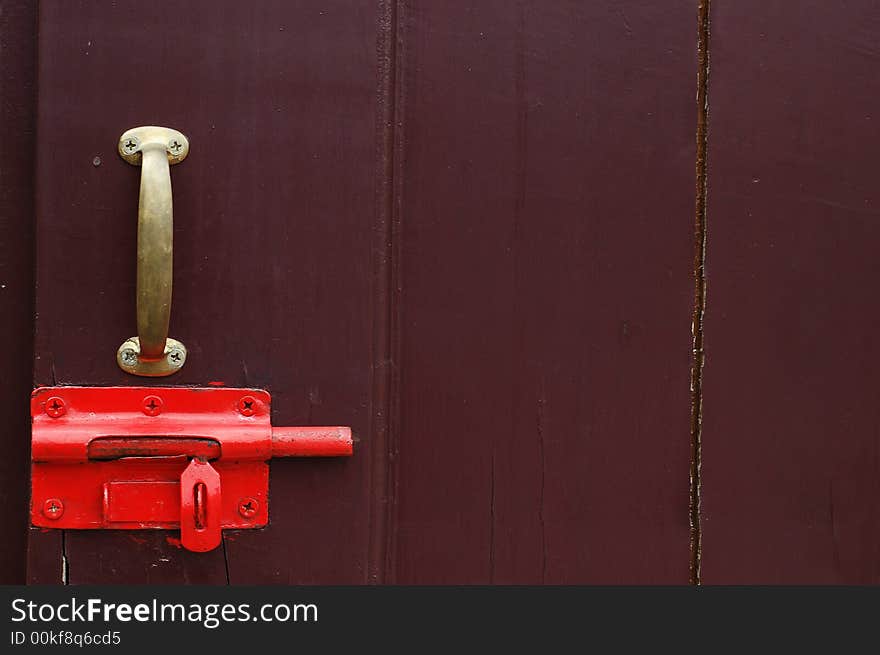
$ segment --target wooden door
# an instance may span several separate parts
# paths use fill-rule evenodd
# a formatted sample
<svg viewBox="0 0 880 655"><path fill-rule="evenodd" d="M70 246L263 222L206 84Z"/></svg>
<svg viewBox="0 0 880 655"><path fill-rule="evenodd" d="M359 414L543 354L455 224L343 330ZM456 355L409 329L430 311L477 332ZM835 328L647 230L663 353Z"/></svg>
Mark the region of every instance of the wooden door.
<svg viewBox="0 0 880 655"><path fill-rule="evenodd" d="M880 280L877 251L880 240L880 196L875 161L880 139L878 126L880 6L861 0L839 6L815 1L798 3L748 1L713 3L711 56L708 293L705 327L706 362L703 391L703 581L716 584L877 584L880 580L880 414L877 390L878 345L876 289Z"/></svg>
<svg viewBox="0 0 880 655"><path fill-rule="evenodd" d="M116 368L115 349L133 331L137 173L116 155L116 138L135 124L169 125L189 135L191 155L172 171L175 207L173 331L191 350L185 369L162 384L258 386L272 391L275 424L351 424L358 441L352 459L271 462L271 525L264 530L225 532L222 548L203 554L181 550L169 531L29 531L27 577L30 582L353 583L687 583L694 574L691 483L695 169L697 158L698 9L696 0L666 2L346 1L174 2L41 2L36 20L35 325L33 385L142 385ZM26 424L22 420L9 435L25 456ZM26 27L30 3L18 3ZM26 394L5 407L25 408ZM27 483L17 463L19 493Z"/></svg>

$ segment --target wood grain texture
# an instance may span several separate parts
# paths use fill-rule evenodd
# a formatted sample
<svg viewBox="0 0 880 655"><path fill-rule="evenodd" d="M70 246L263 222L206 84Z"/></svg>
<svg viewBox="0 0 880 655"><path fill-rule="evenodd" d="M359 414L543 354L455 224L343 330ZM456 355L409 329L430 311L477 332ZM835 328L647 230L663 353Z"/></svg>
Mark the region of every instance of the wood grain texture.
<svg viewBox="0 0 880 655"><path fill-rule="evenodd" d="M690 455L689 391L696 106L696 4L692 2L499 2L405 2L398 18L400 25L401 182L398 190L400 267L400 397L396 440L396 546L390 579L399 583L687 583L689 562L688 483Z"/></svg>
<svg viewBox="0 0 880 655"><path fill-rule="evenodd" d="M880 317L874 297L880 280L876 246L880 240L880 193L875 162L880 145L879 6L867 0L851 0L835 6L815 0L796 3L748 0L739 2L713 2L709 115L708 303L705 324L706 362L703 383L702 575L704 583L877 583L880 579L880 405L877 401L878 324Z"/></svg>
<svg viewBox="0 0 880 655"><path fill-rule="evenodd" d="M38 317L35 379L38 384L132 384L115 365L115 349L134 332L135 243L139 172L116 155L116 139L125 129L146 123L180 128L192 142L188 160L172 170L175 210L175 278L171 333L190 349L186 367L170 383L252 385L272 391L275 425L350 424L361 439L356 457L346 462L273 462L271 528L227 537L228 575L232 582L359 582L365 580L369 497L369 439L372 363L370 270L373 238L376 16L374 3L324 2L303 3L129 2L46 3L40 14L40 69L38 195ZM164 566L182 581L216 580L222 568L222 556L210 570L159 536L142 545L109 532L69 533L66 544L72 578L82 582L90 560L103 562L90 581L102 581L115 570L142 582L149 561L169 560Z"/></svg>
<svg viewBox="0 0 880 655"><path fill-rule="evenodd" d="M0 162L0 318L0 372L0 414L3 418L0 440L0 521L5 536L0 544L0 584L19 584L25 582L25 570L28 499L29 422L28 399L30 393L33 343L33 214L35 131L36 2L32 0L4 0L0 5Z"/></svg>

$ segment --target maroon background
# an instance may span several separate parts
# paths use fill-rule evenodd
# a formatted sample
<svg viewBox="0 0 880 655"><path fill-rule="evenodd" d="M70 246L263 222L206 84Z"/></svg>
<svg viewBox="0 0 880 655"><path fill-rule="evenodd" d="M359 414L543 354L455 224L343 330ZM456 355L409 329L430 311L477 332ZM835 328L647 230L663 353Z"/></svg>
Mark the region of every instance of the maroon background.
<svg viewBox="0 0 880 655"><path fill-rule="evenodd" d="M25 581L29 455L29 415L27 399L32 388L34 275L33 238L33 219L36 85L35 80L36 46L34 35L36 27L36 7L33 1L5 0L0 4L0 155L0 318L0 417L0 521L3 537L0 541L0 584L17 584Z"/></svg>
<svg viewBox="0 0 880 655"><path fill-rule="evenodd" d="M401 180L395 194L399 259L395 286L399 319L398 413L394 433L395 521L391 580L410 583L687 582L689 561L688 496L692 282L696 14L693 3L541 2L407 2L400 16L398 149Z"/></svg>
<svg viewBox="0 0 880 655"><path fill-rule="evenodd" d="M656 8L640 3L396 3L202 3L158 3L46 3L40 10L37 208L36 384L130 384L114 363L115 347L132 333L137 172L115 156L118 133L148 122L180 128L192 141L191 157L175 170L175 292L171 333L189 346L189 362L174 383L256 385L273 392L276 424L350 423L360 441L350 461L273 461L270 529L227 534L223 550L203 556L179 551L160 533L68 532L59 546L42 533L31 540L31 580L55 582L59 557L39 555L63 549L70 583L99 582L688 582L690 559L689 499L693 193L695 149L696 13L692 1ZM36 562L51 563L44 577Z"/></svg>
<svg viewBox="0 0 880 655"><path fill-rule="evenodd" d="M41 4L36 48L34 2L2 2L3 112L0 264L3 343L0 520L12 528L0 551L1 581L277 583L687 582L697 543L704 583L878 582L880 470L873 289L878 285L875 166L879 10L866 0L849 0L844 11L820 1L712 3L708 114L703 105L698 45L707 46L697 2L426 2L338 3L72 2ZM267 530L228 533L222 550L200 555L179 550L160 532L31 532L25 565L27 394L35 384L128 384L113 358L120 341L133 333L137 171L115 155L116 138L127 128L144 123L169 124L191 137L191 157L175 169L175 295L171 334L187 344L191 358L174 383L261 386L273 392L275 424L350 423L359 441L352 460L275 461L272 465L272 524ZM33 242L37 252L35 374L30 374ZM700 324L703 227L707 227L705 322ZM34 77L39 81L39 113L34 119ZM702 484L688 493L692 466Z"/></svg>
<svg viewBox="0 0 880 655"><path fill-rule="evenodd" d="M704 331L706 352L703 394L703 474L702 569L705 583L877 583L880 579L880 407L877 382L878 332L877 288L880 283L877 249L880 238L880 189L875 162L880 145L880 79L878 75L880 6L866 0L841 3L747 0L713 3L710 88L708 299Z"/></svg>

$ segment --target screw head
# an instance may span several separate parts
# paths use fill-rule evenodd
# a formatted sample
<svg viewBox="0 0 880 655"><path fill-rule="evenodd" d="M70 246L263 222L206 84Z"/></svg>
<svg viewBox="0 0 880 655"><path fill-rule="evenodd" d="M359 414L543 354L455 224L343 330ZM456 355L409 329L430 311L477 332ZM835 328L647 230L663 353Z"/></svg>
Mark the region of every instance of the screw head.
<svg viewBox="0 0 880 655"><path fill-rule="evenodd" d="M138 137L128 137L122 141L122 148L125 152L130 154L136 151L140 143Z"/></svg>
<svg viewBox="0 0 880 655"><path fill-rule="evenodd" d="M133 349L127 348L122 351L121 358L124 364L130 366L134 366L137 362L137 352Z"/></svg>
<svg viewBox="0 0 880 655"><path fill-rule="evenodd" d="M45 500L43 504L42 512L45 517L51 520L57 520L63 515L64 509L62 501L57 498L50 498Z"/></svg>
<svg viewBox="0 0 880 655"><path fill-rule="evenodd" d="M178 368L182 367L185 361L186 357L185 351L179 348L172 348L168 353L166 357L169 364L173 367Z"/></svg>
<svg viewBox="0 0 880 655"><path fill-rule="evenodd" d="M253 416L256 411L257 402L252 396L244 396L238 401L237 408L240 413L245 416Z"/></svg>
<svg viewBox="0 0 880 655"><path fill-rule="evenodd" d="M245 518L251 518L255 516L259 509L259 502L255 499L251 497L246 497L239 500L238 509L240 515Z"/></svg>
<svg viewBox="0 0 880 655"><path fill-rule="evenodd" d="M48 398L44 407L46 414L53 418L57 418L63 416L66 412L66 406L62 398L53 395L52 397Z"/></svg>
<svg viewBox="0 0 880 655"><path fill-rule="evenodd" d="M162 399L154 395L148 395L143 400L142 409L145 414L149 416L155 416L160 415L163 404Z"/></svg>

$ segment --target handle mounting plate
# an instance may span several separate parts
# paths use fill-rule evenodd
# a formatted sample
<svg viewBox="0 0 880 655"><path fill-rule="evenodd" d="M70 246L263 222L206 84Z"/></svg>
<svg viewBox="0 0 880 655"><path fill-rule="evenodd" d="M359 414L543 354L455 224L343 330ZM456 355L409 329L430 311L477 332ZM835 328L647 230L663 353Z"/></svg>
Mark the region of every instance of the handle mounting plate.
<svg viewBox="0 0 880 655"><path fill-rule="evenodd" d="M142 126L127 130L119 139L118 149L121 157L130 164L140 166L142 162L142 152L146 149L153 147L164 148L167 154L167 160L171 165L184 161L189 151L189 142L186 136L177 130L171 128L156 126Z"/></svg>
<svg viewBox="0 0 880 655"><path fill-rule="evenodd" d="M167 337L163 356L158 358L142 358L139 338L135 335L122 343L117 352L117 363L123 371L135 375L149 377L159 377L171 375L179 370L186 361L187 352L185 347L179 340Z"/></svg>

